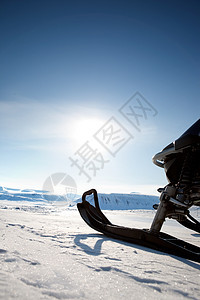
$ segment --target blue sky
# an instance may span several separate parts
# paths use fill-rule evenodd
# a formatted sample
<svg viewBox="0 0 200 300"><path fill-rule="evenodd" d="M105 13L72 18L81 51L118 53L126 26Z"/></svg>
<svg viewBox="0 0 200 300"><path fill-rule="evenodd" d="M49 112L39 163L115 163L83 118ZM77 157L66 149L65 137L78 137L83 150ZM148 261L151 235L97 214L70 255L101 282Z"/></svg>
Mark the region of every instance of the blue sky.
<svg viewBox="0 0 200 300"><path fill-rule="evenodd" d="M61 172L68 174L75 180L79 193L93 187L103 192L131 192L135 191L151 193L158 187L167 184L164 171L152 164L152 156L178 137L199 118L200 104L199 98L200 90L200 1L63 1L0 1L0 30L1 34L0 61L0 185L13 187L42 189L44 182L49 175ZM133 137L124 144L114 156L94 137L111 117ZM141 120L139 131L119 113L119 109L137 92L145 98L147 106L158 112L154 115L149 109L147 117ZM90 146L91 159L87 160L79 155L84 145ZM71 160L77 160L82 171ZM91 177L89 182L85 172ZM118 139L117 149L121 145ZM128 137L123 135L122 140Z"/></svg>

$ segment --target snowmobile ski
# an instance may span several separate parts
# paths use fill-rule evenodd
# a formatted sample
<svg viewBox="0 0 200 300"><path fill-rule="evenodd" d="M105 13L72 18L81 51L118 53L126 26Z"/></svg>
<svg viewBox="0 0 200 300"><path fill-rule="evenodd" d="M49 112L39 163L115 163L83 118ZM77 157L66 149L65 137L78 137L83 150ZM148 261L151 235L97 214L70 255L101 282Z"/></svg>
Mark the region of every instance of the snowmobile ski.
<svg viewBox="0 0 200 300"><path fill-rule="evenodd" d="M160 204L153 207L157 210L150 229L145 229L129 228L112 224L106 217L101 210L99 205L97 193L95 189L90 190L84 193L82 197L82 203L78 203L77 206L81 216L88 225L94 229L110 237L146 247L185 258L196 262L200 262L200 247L196 246L165 233L161 232L162 225L167 218L173 219L177 221L182 225L190 229L200 233L200 222L190 215L189 209L193 206L200 206L200 119L195 123L174 142L170 144L153 157L153 162L158 166L164 168L168 182L164 188L157 189L160 194ZM94 206L89 203L85 198L92 194L94 198Z"/></svg>
<svg viewBox="0 0 200 300"><path fill-rule="evenodd" d="M159 251L178 256L188 259L193 261L200 262L200 248L192 244L186 242L168 234L162 232L156 233L149 231L151 230L143 229L131 228L115 225L110 222L102 212L99 206L98 198L97 193L95 189L91 189L83 194L82 203L78 203L77 206L81 216L86 223L92 228L97 231L100 232L109 237L131 243L146 247ZM87 196L93 194L94 196L95 206L91 205L86 199L86 195Z"/></svg>

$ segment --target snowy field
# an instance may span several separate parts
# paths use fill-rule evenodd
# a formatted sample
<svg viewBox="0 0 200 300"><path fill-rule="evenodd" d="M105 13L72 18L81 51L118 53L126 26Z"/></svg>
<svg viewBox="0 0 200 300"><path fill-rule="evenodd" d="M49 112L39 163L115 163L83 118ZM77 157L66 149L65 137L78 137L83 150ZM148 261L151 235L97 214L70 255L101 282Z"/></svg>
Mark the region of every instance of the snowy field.
<svg viewBox="0 0 200 300"><path fill-rule="evenodd" d="M18 299L22 300L29 299L110 299L196 299L200 300L200 264L184 259L120 241L110 239L94 231L84 223L75 207L57 206L45 201L35 201L36 196L25 197L19 201L2 193L0 193L0 227L1 231L0 250L0 299ZM156 211L150 210L136 209L138 210L119 210L105 211L106 216L114 223L122 225L148 229ZM200 246L200 235L180 226L177 222L168 220L162 230ZM199 212L195 210L196 218Z"/></svg>

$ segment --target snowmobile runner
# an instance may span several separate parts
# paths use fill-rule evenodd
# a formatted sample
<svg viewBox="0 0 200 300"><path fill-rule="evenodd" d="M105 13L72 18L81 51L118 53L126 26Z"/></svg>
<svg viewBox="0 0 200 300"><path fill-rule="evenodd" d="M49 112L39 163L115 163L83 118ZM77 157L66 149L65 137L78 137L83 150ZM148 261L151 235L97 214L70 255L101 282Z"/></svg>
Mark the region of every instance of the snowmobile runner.
<svg viewBox="0 0 200 300"><path fill-rule="evenodd" d="M77 204L78 209L83 220L92 228L112 238L119 239L131 243L136 244L167 253L179 256L193 261L200 262L200 248L161 231L162 226L166 218L170 218L174 219L184 226L199 233L200 233L200 222L191 216L189 209L194 205L200 207L200 119L195 123L179 138L174 142L170 144L153 157L153 162L158 166L164 168L169 183L165 187L158 190L161 193L160 198L160 205L153 207L157 210L150 229L141 229L124 227L112 224L106 217L101 210L99 205L97 191L93 189L85 192L82 197L82 203ZM94 206L89 203L85 198L92 194L94 198Z"/></svg>

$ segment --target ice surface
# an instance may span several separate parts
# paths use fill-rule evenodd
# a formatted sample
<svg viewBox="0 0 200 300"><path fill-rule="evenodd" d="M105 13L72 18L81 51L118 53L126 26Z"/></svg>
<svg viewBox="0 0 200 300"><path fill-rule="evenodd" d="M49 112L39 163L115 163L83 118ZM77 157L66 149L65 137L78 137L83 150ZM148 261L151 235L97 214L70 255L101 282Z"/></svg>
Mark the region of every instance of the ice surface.
<svg viewBox="0 0 200 300"><path fill-rule="evenodd" d="M200 264L187 260L139 246L107 238L93 230L84 223L75 207L60 206L52 205L49 201L39 200L29 192L29 198L16 199L12 198L6 199L5 194L0 199L0 231L1 236L0 243L0 299L18 299L22 300L31 299L112 299L200 299ZM106 216L114 223L122 225L148 229L155 213L154 210L142 209L138 206L136 210L119 210L105 211ZM183 227L176 222L168 220L162 230L200 246L199 235ZM199 210L195 210L195 217L199 217Z"/></svg>

